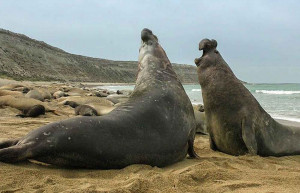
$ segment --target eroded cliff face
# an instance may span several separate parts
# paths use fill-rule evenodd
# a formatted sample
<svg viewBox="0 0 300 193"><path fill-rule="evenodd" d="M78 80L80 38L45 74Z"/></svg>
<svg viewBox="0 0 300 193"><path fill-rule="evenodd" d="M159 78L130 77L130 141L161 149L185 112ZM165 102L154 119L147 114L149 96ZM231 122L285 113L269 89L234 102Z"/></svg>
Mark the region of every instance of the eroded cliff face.
<svg viewBox="0 0 300 193"><path fill-rule="evenodd" d="M49 45L44 42L32 39L24 35L11 32L6 30L0 29L0 78L11 78L17 80L61 81L92 82L131 83L135 82L137 70L137 61L114 61L71 54ZM196 67L189 65L185 65L173 64L173 67L179 78L184 83L198 83Z"/></svg>

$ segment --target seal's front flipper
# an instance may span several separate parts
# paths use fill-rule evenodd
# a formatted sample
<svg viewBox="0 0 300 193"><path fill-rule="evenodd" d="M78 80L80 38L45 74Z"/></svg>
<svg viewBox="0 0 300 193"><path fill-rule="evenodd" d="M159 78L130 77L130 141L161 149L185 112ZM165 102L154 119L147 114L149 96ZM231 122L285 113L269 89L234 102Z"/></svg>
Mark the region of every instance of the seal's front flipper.
<svg viewBox="0 0 300 193"><path fill-rule="evenodd" d="M196 159L200 158L197 154L194 149L194 141L196 132L196 128L192 129L192 130L189 135L188 144L188 154L190 157L191 158L198 158Z"/></svg>
<svg viewBox="0 0 300 193"><path fill-rule="evenodd" d="M191 158L195 158L199 159L200 158L197 154L194 149L194 140L189 139L188 142L188 154L190 157Z"/></svg>
<svg viewBox="0 0 300 193"><path fill-rule="evenodd" d="M32 156L32 152L30 151L30 147L32 147L32 143L28 143L30 144L14 145L7 148L1 149L0 150L0 161L3 162L9 163L13 163L26 160Z"/></svg>
<svg viewBox="0 0 300 193"><path fill-rule="evenodd" d="M217 151L218 150L214 141L212 138L211 134L209 137L210 148L214 151Z"/></svg>
<svg viewBox="0 0 300 193"><path fill-rule="evenodd" d="M0 149L6 148L17 144L19 141L19 139L14 139L10 140L2 141L0 143Z"/></svg>
<svg viewBox="0 0 300 193"><path fill-rule="evenodd" d="M255 131L251 124L247 124L246 119L247 118L243 118L242 123L242 137L245 144L248 150L248 153L255 155L257 155L258 150L257 149L257 144L255 136Z"/></svg>

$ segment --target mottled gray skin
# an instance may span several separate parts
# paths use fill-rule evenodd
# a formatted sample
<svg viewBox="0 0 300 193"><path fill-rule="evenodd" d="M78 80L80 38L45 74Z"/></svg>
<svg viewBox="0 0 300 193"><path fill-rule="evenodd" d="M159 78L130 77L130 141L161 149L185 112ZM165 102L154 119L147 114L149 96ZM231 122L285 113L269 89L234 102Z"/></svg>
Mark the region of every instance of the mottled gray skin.
<svg viewBox="0 0 300 193"><path fill-rule="evenodd" d="M142 30L142 45L140 49L139 60L139 67L136 84L135 88L128 101L120 105L110 113L100 117L77 117L49 124L42 127L31 132L20 140L11 140L0 143L0 160L4 162L15 162L32 159L51 164L67 167L100 168L104 169L121 168L133 164L147 164L160 167L169 165L184 159L188 153L192 157L196 157L193 146L195 131L195 120L192 105L182 86L172 68L171 64L162 48L159 44L157 39L149 29Z"/></svg>
<svg viewBox="0 0 300 193"><path fill-rule="evenodd" d="M201 58L196 58L195 62L198 67L198 74L200 85L201 85L208 131L210 136L211 148L232 155L240 155L248 153L264 156L279 156L300 154L300 128L292 127L283 125L275 121L260 105L245 86L238 80L228 65L216 49L217 41L205 39L199 43L199 50L203 50L203 54Z"/></svg>

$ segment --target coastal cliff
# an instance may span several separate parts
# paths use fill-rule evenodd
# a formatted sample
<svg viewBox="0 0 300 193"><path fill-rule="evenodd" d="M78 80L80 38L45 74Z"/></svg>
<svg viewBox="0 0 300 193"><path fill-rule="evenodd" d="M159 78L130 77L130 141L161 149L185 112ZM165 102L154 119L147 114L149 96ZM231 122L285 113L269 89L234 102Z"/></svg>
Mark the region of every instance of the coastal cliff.
<svg viewBox="0 0 300 193"><path fill-rule="evenodd" d="M95 58L72 54L68 53L61 49L49 45L44 42L35 40L22 34L14 33L0 28L0 78L7 78L17 80L46 81L59 81L66 82L70 81L83 82L123 83L131 83L135 82L137 70L138 61L116 61L98 58ZM173 64L173 67L179 78L184 83L198 83L196 67L191 65Z"/></svg>

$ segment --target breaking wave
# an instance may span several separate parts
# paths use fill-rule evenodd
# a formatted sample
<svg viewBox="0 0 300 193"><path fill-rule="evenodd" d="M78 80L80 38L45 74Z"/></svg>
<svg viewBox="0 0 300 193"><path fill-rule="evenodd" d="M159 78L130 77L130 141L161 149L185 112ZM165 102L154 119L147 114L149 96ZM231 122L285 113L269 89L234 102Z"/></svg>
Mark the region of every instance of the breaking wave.
<svg viewBox="0 0 300 193"><path fill-rule="evenodd" d="M201 89L192 89L192 92L201 92Z"/></svg>
<svg viewBox="0 0 300 193"><path fill-rule="evenodd" d="M289 95L296 94L300 94L300 91L292 91L276 90L257 90L254 92L259 93L267 94L280 95Z"/></svg>

